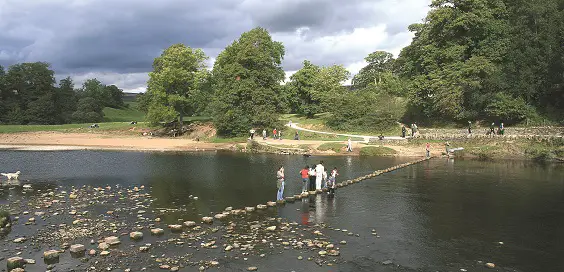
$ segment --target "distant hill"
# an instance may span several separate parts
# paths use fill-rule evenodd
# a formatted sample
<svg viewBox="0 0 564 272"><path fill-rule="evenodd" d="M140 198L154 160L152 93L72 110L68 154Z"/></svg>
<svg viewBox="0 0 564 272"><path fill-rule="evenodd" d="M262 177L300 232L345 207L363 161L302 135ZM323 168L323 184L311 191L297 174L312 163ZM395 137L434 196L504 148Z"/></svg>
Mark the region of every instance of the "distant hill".
<svg viewBox="0 0 564 272"><path fill-rule="evenodd" d="M124 92L123 100L125 103L130 102L135 102L136 98L138 94L139 93L132 93Z"/></svg>

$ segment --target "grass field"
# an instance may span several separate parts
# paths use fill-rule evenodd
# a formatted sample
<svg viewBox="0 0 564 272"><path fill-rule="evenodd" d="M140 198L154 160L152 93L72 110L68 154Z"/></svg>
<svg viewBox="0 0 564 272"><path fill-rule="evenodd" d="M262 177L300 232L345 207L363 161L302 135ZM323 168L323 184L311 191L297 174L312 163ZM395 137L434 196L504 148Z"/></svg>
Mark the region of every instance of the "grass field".
<svg viewBox="0 0 564 272"><path fill-rule="evenodd" d="M75 124L53 125L0 125L0 133L9 133L28 132L49 131L72 132L78 132L90 129L90 123L86 124ZM100 131L123 130L129 129L132 125L129 124L129 122L107 122L103 123L99 123L100 128L95 129ZM141 122L134 126L139 128L148 127L147 123Z"/></svg>
<svg viewBox="0 0 564 272"><path fill-rule="evenodd" d="M144 121L145 117L145 113L137 109L137 102L126 102L127 107L119 109L111 108L107 107L103 109L104 117L104 122L127 122L136 121L140 122Z"/></svg>

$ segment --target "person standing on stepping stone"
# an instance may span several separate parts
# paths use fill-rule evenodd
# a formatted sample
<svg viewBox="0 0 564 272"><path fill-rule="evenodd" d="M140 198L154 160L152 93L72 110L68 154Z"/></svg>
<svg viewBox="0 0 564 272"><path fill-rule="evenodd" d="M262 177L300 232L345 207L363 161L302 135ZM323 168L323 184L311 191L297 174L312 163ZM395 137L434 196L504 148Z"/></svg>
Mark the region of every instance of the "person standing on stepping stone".
<svg viewBox="0 0 564 272"><path fill-rule="evenodd" d="M284 199L283 195L284 189L284 168L285 167L281 166L278 171L277 174L277 190L278 188L277 196L277 200L282 200Z"/></svg>
<svg viewBox="0 0 564 272"><path fill-rule="evenodd" d="M323 174L325 171L323 164L323 161L319 161L321 162L317 165L315 170L316 174L316 190L320 190L322 185L323 175Z"/></svg>
<svg viewBox="0 0 564 272"><path fill-rule="evenodd" d="M309 173L309 166L305 166L304 169L301 170L300 173L302 180L302 193L306 192L308 189Z"/></svg>
<svg viewBox="0 0 564 272"><path fill-rule="evenodd" d="M313 191L315 190L315 186L316 176L315 168L312 166L313 167L309 168L309 174L308 172L309 178L309 191Z"/></svg>

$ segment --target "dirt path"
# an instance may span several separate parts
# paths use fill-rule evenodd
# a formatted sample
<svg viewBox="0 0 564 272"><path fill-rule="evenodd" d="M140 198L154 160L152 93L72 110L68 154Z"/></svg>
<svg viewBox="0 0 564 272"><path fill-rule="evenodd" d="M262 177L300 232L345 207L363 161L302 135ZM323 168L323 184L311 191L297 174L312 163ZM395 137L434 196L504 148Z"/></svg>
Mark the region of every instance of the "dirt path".
<svg viewBox="0 0 564 272"><path fill-rule="evenodd" d="M296 125L299 123L289 123L285 125L285 126L293 128L297 130L315 133L319 134L332 135L349 137L354 138L360 138L364 139L364 142L368 142L372 139L377 140L379 140L378 136L359 135L349 134L343 134L328 132L317 131L303 128L302 128ZM386 136L385 139L394 140L406 140L406 138L399 137L395 136Z"/></svg>

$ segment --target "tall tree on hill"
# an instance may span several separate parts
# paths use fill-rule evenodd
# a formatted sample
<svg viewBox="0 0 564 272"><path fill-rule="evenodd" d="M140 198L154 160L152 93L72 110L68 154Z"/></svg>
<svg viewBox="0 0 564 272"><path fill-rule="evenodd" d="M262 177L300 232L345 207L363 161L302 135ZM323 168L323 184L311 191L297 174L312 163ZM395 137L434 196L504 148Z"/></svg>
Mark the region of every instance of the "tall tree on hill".
<svg viewBox="0 0 564 272"><path fill-rule="evenodd" d="M272 127L278 120L278 113L280 109L281 88L280 84L286 77L281 65L285 51L282 43L273 41L267 30L262 28L256 28L248 32L242 34L240 38L227 47L219 55L214 65L213 72L215 87L215 99L213 107L215 125L219 133L223 135L241 135L247 132L251 127Z"/></svg>
<svg viewBox="0 0 564 272"><path fill-rule="evenodd" d="M174 44L168 48L158 57L153 61L153 70L149 75L148 89L144 97L148 113L147 117L152 123L169 122L177 118L181 124L184 116L193 114L199 106L198 103L203 103L198 99L202 92L208 91L205 87L208 82L210 75L206 68L205 62L208 58L201 49L193 49L182 44Z"/></svg>

